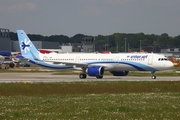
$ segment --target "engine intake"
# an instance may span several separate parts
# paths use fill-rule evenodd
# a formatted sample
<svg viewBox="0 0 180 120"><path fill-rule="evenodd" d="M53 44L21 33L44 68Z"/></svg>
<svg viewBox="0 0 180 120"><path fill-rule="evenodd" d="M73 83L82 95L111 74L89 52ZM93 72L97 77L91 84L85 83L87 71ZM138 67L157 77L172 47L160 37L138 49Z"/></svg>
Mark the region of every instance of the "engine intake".
<svg viewBox="0 0 180 120"><path fill-rule="evenodd" d="M87 74L90 76L103 76L104 74L104 67L100 66L91 66L87 68Z"/></svg>
<svg viewBox="0 0 180 120"><path fill-rule="evenodd" d="M15 65L12 61L9 65L10 68L14 68Z"/></svg>
<svg viewBox="0 0 180 120"><path fill-rule="evenodd" d="M130 71L109 71L115 76L127 76L129 72Z"/></svg>

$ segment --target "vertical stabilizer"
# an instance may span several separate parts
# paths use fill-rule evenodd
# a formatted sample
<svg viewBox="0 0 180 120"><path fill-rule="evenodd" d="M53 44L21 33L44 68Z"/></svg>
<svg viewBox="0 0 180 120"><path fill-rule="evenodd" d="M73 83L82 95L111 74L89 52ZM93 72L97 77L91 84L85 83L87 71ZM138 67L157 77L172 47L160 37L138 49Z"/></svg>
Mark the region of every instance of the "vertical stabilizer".
<svg viewBox="0 0 180 120"><path fill-rule="evenodd" d="M23 30L17 30L18 39L20 47L20 50L23 57L30 59L41 59L39 57L40 53L36 48L32 42Z"/></svg>

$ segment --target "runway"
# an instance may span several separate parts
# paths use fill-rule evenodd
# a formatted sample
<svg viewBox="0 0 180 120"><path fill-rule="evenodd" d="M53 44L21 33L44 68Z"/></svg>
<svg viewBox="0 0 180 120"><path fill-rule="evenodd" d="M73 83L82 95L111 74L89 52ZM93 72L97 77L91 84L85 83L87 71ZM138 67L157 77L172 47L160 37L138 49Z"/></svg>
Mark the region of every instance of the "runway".
<svg viewBox="0 0 180 120"><path fill-rule="evenodd" d="M4 83L19 82L69 82L92 81L180 81L180 77L175 77L169 76L171 77L164 76L166 77L159 76L158 75L156 79L151 79L151 76L142 77L130 76L116 76L104 75L103 79L98 79L95 77L89 77L89 76L85 79L79 79L79 76L77 75L52 75L52 73L47 73L49 72L43 73L39 72L37 73L0 73L0 83Z"/></svg>

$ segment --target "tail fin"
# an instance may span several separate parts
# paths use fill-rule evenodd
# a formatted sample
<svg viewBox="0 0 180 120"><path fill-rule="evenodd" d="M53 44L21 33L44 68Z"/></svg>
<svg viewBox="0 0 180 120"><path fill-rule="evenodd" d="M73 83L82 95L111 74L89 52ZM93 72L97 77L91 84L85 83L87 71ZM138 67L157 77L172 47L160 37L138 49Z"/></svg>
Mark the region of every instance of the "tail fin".
<svg viewBox="0 0 180 120"><path fill-rule="evenodd" d="M29 59L41 59L39 57L40 53L36 48L32 42L23 30L17 30L18 39L19 43L22 56Z"/></svg>

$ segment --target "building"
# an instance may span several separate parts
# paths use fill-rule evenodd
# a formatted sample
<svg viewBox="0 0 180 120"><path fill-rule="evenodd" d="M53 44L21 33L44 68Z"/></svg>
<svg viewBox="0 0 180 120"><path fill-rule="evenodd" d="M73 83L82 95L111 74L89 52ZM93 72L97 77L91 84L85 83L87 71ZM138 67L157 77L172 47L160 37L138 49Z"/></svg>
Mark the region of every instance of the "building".
<svg viewBox="0 0 180 120"><path fill-rule="evenodd" d="M167 49L161 49L161 53L169 55L168 54L170 55L168 56L173 56L179 58L180 58L180 48L169 48Z"/></svg>
<svg viewBox="0 0 180 120"><path fill-rule="evenodd" d="M82 44L80 43L65 43L61 44L60 48L62 51L62 53L66 53L77 52L82 52L83 51L82 48Z"/></svg>
<svg viewBox="0 0 180 120"><path fill-rule="evenodd" d="M83 52L87 52L87 53L91 52L95 52L95 39L92 37L86 37L82 39Z"/></svg>
<svg viewBox="0 0 180 120"><path fill-rule="evenodd" d="M11 43L9 35L9 29L0 28L0 51L11 51Z"/></svg>
<svg viewBox="0 0 180 120"><path fill-rule="evenodd" d="M39 49L61 49L59 47L59 43L58 42L54 42L42 41L32 41L36 48ZM11 45L12 43L12 52L15 52L20 51L19 42L17 41L12 41Z"/></svg>

